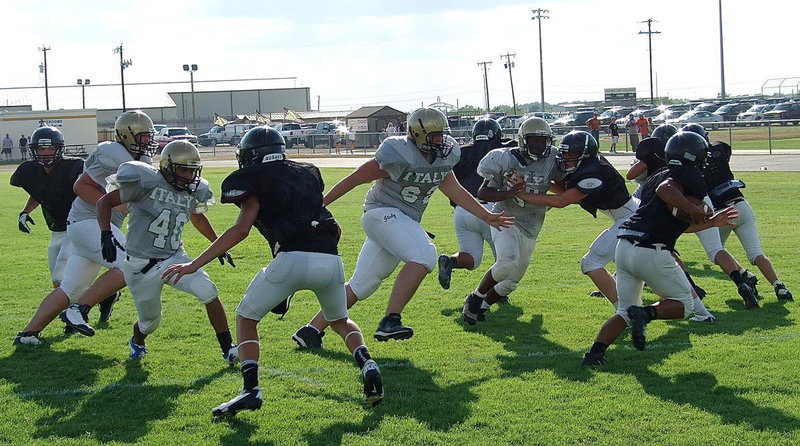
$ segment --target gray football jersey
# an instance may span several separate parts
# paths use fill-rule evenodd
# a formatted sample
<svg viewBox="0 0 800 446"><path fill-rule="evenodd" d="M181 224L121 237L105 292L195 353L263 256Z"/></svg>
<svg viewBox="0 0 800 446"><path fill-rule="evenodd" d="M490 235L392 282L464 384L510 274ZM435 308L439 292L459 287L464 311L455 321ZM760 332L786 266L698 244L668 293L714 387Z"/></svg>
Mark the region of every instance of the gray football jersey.
<svg viewBox="0 0 800 446"><path fill-rule="evenodd" d="M189 221L190 213L201 213L205 203L212 199L212 194L207 181L203 178L194 192L180 191L167 182L159 170L148 164L136 161L131 161L120 165L116 178L122 202L128 202L130 215L126 237L126 249L130 256L142 258L167 258L181 248L183 227Z"/></svg>
<svg viewBox="0 0 800 446"><path fill-rule="evenodd" d="M445 158L436 158L434 162L430 163L412 141L403 135L386 138L375 153L375 158L381 169L388 173L390 177L377 180L367 193L364 206L364 211L384 207L395 207L419 223L433 193L437 189L439 184L451 171L460 158L460 148L457 142L448 136L453 146L452 152Z"/></svg>
<svg viewBox="0 0 800 446"><path fill-rule="evenodd" d="M548 158L535 161L528 161L528 165L523 165L514 153L517 149L509 148L499 148L491 151L480 161L477 171L486 180L489 187L501 190L507 190L506 177L511 175L515 169L526 182L526 190L531 193L544 194L549 190L551 180L560 180L564 175L559 172L556 166L556 150L552 149ZM548 207L525 202L515 197L494 204L493 212L504 211L506 216L516 217L516 224L523 233L529 237L537 236Z"/></svg>
<svg viewBox="0 0 800 446"><path fill-rule="evenodd" d="M116 173L119 166L125 162L132 161L133 158L124 146L116 142L102 142L97 148L87 159L84 164L84 171L98 184L103 188L107 187L108 178ZM74 222L96 218L96 206L76 196L67 219ZM125 214L113 209L112 214L112 224L118 227L122 226ZM153 159L143 155L139 161L150 164Z"/></svg>

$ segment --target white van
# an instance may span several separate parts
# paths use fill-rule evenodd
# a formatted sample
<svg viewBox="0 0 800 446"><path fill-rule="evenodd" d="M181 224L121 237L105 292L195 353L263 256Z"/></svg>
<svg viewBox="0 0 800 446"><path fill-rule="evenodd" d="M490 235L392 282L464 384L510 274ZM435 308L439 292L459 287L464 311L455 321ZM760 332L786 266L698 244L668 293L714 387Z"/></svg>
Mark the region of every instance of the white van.
<svg viewBox="0 0 800 446"><path fill-rule="evenodd" d="M246 131L258 125L256 124L226 124L224 127L216 125L209 130L209 132L202 134L198 137L198 144L205 146L211 146L219 144L226 144L235 145L239 142Z"/></svg>

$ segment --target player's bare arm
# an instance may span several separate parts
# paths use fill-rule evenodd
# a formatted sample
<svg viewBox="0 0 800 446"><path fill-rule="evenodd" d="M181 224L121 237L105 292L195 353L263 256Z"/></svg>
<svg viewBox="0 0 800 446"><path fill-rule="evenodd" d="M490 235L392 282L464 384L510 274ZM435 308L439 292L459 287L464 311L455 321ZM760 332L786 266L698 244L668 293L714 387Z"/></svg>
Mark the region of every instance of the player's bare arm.
<svg viewBox="0 0 800 446"><path fill-rule="evenodd" d="M693 223L683 232L690 233L698 232L711 227L735 226L739 215L737 210L732 206L724 209L716 213L709 219L701 223Z"/></svg>
<svg viewBox="0 0 800 446"><path fill-rule="evenodd" d="M521 190L525 187L525 182L515 184L511 189L505 191L489 186L488 181L484 181L479 189L477 193L479 199L488 202L496 202L505 200L513 197Z"/></svg>
<svg viewBox="0 0 800 446"><path fill-rule="evenodd" d="M173 283L177 283L180 278L184 275L194 273L202 267L225 253L246 238L249 234L250 230L258 215L260 204L256 196L250 196L241 203L240 213L235 224L227 230L220 236L205 250L196 258L192 262L181 264L174 264L168 267L161 276L167 283L174 279Z"/></svg>
<svg viewBox="0 0 800 446"><path fill-rule="evenodd" d="M218 237L216 233L206 215L201 213L197 214L193 213L189 215L189 218L194 227L205 237L211 242L213 243Z"/></svg>
<svg viewBox="0 0 800 446"><path fill-rule="evenodd" d="M626 180L632 180L639 177L643 173L647 170L647 164L635 158L634 162L629 169L626 174Z"/></svg>
<svg viewBox="0 0 800 446"><path fill-rule="evenodd" d="M84 171L78 178L73 186L73 192L79 197L85 201L92 204L96 203L105 194L105 190Z"/></svg>
<svg viewBox="0 0 800 446"><path fill-rule="evenodd" d="M491 226L498 228L513 226L515 219L514 217L506 217L501 213L492 213L488 211L460 184L451 170L439 185L439 189L451 200L459 206L481 219Z"/></svg>
<svg viewBox="0 0 800 446"><path fill-rule="evenodd" d="M667 205L671 209L677 208L677 211L685 213L691 218L693 222L702 222L712 216L713 212L709 209L705 210L689 201L683 193L683 187L676 181L671 178L669 178L656 187L656 193Z"/></svg>
<svg viewBox="0 0 800 446"><path fill-rule="evenodd" d="M373 159L363 164L350 174L335 184L327 194L323 198L323 205L327 206L357 186L363 184L379 179L389 177L388 173L382 170L378 164L377 160Z"/></svg>
<svg viewBox="0 0 800 446"><path fill-rule="evenodd" d="M115 190L107 194L103 195L96 201L97 215L97 220L101 231L111 231L111 223L112 209L124 203L121 199L119 190Z"/></svg>
<svg viewBox="0 0 800 446"><path fill-rule="evenodd" d="M535 194L522 190L517 193L517 197L527 202L538 205L561 208L568 206L568 205L578 203L588 195L581 192L576 188L571 188L559 194Z"/></svg>

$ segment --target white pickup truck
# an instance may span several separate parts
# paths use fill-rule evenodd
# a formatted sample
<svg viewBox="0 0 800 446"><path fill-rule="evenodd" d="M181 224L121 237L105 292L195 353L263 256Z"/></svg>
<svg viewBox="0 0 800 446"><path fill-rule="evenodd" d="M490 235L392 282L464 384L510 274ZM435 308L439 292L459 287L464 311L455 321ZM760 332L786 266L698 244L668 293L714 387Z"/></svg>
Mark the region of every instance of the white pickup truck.
<svg viewBox="0 0 800 446"><path fill-rule="evenodd" d="M302 129L300 124L296 123L277 123L272 126L274 129L279 131L286 141L286 149L292 148L296 144L304 144L305 140Z"/></svg>

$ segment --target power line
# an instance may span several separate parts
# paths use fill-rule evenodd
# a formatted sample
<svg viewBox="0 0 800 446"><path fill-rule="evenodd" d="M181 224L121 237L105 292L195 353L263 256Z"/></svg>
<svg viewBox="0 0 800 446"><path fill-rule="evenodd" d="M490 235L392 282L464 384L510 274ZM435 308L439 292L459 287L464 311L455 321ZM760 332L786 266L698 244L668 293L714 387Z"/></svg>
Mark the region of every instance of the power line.
<svg viewBox="0 0 800 446"><path fill-rule="evenodd" d="M476 63L483 68L484 81L485 103L486 113L488 114L490 111L489 95L488 82L488 78L487 73L488 65L491 65L492 61L484 61Z"/></svg>
<svg viewBox="0 0 800 446"><path fill-rule="evenodd" d="M515 96L513 80L512 73L512 67L514 67L514 63L511 58L515 57L515 53L506 53L505 55L501 55L501 61L504 57L506 59L505 66L508 69L511 88L512 99L513 109L513 114L516 115L517 113Z"/></svg>
<svg viewBox="0 0 800 446"><path fill-rule="evenodd" d="M653 74L652 51L652 34L660 34L660 31L651 31L651 25L654 19L650 18L645 21L639 23L647 23L648 27L648 31L640 31L639 34L647 34L648 36L649 65L650 83L650 101L651 105L655 105L654 103L653 86Z"/></svg>

